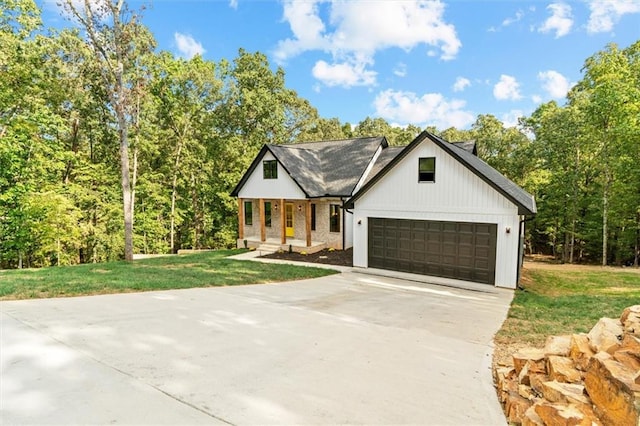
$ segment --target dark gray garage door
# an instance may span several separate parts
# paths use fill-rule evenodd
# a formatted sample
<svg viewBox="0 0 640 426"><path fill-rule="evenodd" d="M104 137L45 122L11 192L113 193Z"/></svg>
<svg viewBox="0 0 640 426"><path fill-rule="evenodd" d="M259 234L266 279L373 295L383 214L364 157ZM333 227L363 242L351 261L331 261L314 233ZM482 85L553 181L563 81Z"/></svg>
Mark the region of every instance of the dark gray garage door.
<svg viewBox="0 0 640 426"><path fill-rule="evenodd" d="M369 267L458 279L490 284L494 284L495 276L497 225L493 224L396 219L368 218L368 263Z"/></svg>

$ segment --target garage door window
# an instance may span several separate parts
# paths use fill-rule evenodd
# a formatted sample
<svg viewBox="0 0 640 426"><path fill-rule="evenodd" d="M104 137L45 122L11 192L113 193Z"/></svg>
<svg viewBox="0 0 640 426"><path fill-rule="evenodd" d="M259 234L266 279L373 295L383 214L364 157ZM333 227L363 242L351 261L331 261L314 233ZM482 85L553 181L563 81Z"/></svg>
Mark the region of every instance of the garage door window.
<svg viewBox="0 0 640 426"><path fill-rule="evenodd" d="M424 158L419 158L419 182L435 182L435 157L426 157Z"/></svg>

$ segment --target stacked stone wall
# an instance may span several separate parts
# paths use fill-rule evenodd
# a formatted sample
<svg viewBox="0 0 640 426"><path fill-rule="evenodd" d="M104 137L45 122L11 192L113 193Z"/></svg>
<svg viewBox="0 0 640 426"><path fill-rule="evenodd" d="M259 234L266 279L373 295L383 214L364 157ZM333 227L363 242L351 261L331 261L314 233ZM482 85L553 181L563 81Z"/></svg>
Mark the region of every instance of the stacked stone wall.
<svg viewBox="0 0 640 426"><path fill-rule="evenodd" d="M544 349L524 349L514 354L510 363L497 366L494 372L498 395L510 424L520 424L525 426L568 425L640 426L640 304L625 309L619 319L601 318L589 333L548 337Z"/></svg>

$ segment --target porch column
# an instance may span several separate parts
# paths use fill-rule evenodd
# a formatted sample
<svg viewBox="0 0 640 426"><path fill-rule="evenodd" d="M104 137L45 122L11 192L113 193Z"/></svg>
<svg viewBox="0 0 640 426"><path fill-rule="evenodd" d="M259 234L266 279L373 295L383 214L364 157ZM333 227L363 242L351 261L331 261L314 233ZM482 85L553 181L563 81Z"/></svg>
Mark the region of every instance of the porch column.
<svg viewBox="0 0 640 426"><path fill-rule="evenodd" d="M259 201L259 205L260 227L260 237L262 242L266 241L266 233L265 218L265 214L264 199L260 198Z"/></svg>
<svg viewBox="0 0 640 426"><path fill-rule="evenodd" d="M281 238L281 244L286 244L286 228L285 201L284 199L280 199L280 216Z"/></svg>
<svg viewBox="0 0 640 426"><path fill-rule="evenodd" d="M243 238L244 240L244 200L240 198L238 198L238 228L239 226L238 233L238 238L242 240Z"/></svg>
<svg viewBox="0 0 640 426"><path fill-rule="evenodd" d="M305 217L306 238L306 246L310 248L312 242L311 237L311 201L312 200L308 199L307 200L305 208L305 212L306 218Z"/></svg>

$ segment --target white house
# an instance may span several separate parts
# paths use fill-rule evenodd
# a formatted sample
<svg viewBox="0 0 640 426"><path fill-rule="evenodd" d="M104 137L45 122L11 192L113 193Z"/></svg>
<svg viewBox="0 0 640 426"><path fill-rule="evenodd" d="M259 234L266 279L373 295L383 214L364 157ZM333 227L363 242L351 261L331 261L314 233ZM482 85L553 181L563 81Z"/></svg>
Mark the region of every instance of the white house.
<svg viewBox="0 0 640 426"><path fill-rule="evenodd" d="M288 145L265 145L232 194L239 198L239 246L255 246L271 242L283 248L312 251L328 247L343 249L353 246L353 267L387 269L430 276L440 282L470 281L511 288L517 285L521 263L524 217L537 213L534 198L477 157L474 143L450 143L425 131L405 147L389 147L385 138L367 138Z"/></svg>

